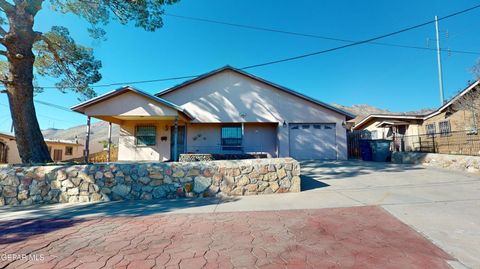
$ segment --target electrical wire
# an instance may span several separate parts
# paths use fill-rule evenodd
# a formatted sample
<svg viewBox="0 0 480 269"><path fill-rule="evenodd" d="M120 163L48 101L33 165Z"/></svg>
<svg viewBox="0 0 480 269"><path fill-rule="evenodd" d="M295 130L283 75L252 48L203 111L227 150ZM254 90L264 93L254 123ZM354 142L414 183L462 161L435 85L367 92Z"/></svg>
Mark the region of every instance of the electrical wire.
<svg viewBox="0 0 480 269"><path fill-rule="evenodd" d="M201 20L210 22L226 24L234 26L262 30L299 35L303 35L346 42L354 42L348 44L323 50L291 57L245 66L238 69L249 69L261 67L291 61L314 56L344 49L351 47L373 42L384 38L396 35L422 27L434 23L436 20L431 20L412 26L408 27L392 32L371 38L355 42L351 40L342 39L297 33L260 27L237 24L217 21L206 19L201 19ZM95 88L137 84L168 81L194 78L200 75L189 75L187 76L183 76L173 77L134 81L120 82L116 82L105 84L90 85L90 87ZM443 20L471 11L480 7L480 4L439 18L438 21ZM460 52L464 53L477 54L477 52L471 52L456 50L451 50L451 52ZM58 87L52 86L39 86L39 88L51 89L55 89ZM394 45L411 48L414 46L400 45L392 44ZM180 15L170 14L168 15L180 17ZM391 45L390 43L381 43L382 46L386 44ZM415 48L428 49L430 48L415 47ZM75 87L66 87L70 89Z"/></svg>
<svg viewBox="0 0 480 269"><path fill-rule="evenodd" d="M250 25L241 24L222 21L204 18L188 16L180 15L170 13L166 13L163 15L171 17L178 18L195 21L199 21L208 23L224 25L247 29L277 33L297 36L313 38L334 41L350 43L354 43L359 42L354 40L344 39L326 36L288 31L270 28L261 27ZM378 42L367 42L370 44L385 46L414 49L436 51L435 48L407 45L390 43ZM480 55L480 52L474 51L457 50L447 49L441 49L441 51L447 52L451 52L463 54Z"/></svg>

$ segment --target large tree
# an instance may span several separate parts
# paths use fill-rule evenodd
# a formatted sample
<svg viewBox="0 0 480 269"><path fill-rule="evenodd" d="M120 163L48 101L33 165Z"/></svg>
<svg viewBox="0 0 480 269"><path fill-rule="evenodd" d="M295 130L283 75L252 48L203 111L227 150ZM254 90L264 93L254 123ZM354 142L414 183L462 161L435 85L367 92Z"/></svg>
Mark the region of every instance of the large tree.
<svg viewBox="0 0 480 269"><path fill-rule="evenodd" d="M95 58L91 49L77 44L70 36L67 28L55 25L49 32L38 32L34 26L35 17L42 8L43 2L47 1L52 10L61 13L72 13L86 20L88 26L86 27L92 38L103 39L106 32L101 28L112 20L116 20L122 24L133 22L135 26L151 32L163 26L162 17L164 6L177 2L178 0L7 0L0 0L0 43L4 48L0 50L0 55L5 59L1 65L2 73L0 80L5 86L8 97L20 157L24 163L49 162L51 159L38 124L33 101L35 90L40 89L34 86L35 75L52 77L58 80L55 86L62 91L72 90L86 98L95 97L95 92L89 85L102 79L99 70L101 66L101 62Z"/></svg>

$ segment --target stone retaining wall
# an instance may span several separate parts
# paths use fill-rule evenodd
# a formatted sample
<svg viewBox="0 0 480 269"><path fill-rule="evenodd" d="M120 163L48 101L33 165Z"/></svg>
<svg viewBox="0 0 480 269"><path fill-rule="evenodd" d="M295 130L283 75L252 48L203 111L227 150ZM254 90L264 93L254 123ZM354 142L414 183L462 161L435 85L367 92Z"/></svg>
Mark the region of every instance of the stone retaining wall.
<svg viewBox="0 0 480 269"><path fill-rule="evenodd" d="M474 173L480 173L480 157L478 156L455 155L445 154L426 153L412 152L394 152L392 155L392 163L415 164L422 164L428 166L464 171Z"/></svg>
<svg viewBox="0 0 480 269"><path fill-rule="evenodd" d="M224 160L236 160L249 159L253 159L268 158L267 154L260 153L258 154L197 154L199 153L191 154L187 153L185 154L180 154L179 158L179 162L188 162L203 161Z"/></svg>
<svg viewBox="0 0 480 269"><path fill-rule="evenodd" d="M49 166L12 166L0 167L0 205L25 205L45 203L56 203L102 201L132 199L146 200L182 197L201 197L223 195L251 195L300 191L300 167L298 162L290 158L281 158L277 159L266 159L178 163L123 163Z"/></svg>

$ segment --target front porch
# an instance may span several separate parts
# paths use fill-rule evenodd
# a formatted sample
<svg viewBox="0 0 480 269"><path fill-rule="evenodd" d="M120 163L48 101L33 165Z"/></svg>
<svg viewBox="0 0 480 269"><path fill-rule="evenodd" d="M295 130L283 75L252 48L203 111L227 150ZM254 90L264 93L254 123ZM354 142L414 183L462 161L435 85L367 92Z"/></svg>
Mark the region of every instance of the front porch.
<svg viewBox="0 0 480 269"><path fill-rule="evenodd" d="M155 121L145 120L141 121L137 120L130 120L122 122L119 143L119 161L136 161L141 160L164 161L179 161L179 155L184 153L197 154L230 155L230 156L246 154L253 155L264 155L267 157L276 157L277 153L276 132L277 124L269 123L231 123L227 124L217 123L194 123L183 120L159 120Z"/></svg>

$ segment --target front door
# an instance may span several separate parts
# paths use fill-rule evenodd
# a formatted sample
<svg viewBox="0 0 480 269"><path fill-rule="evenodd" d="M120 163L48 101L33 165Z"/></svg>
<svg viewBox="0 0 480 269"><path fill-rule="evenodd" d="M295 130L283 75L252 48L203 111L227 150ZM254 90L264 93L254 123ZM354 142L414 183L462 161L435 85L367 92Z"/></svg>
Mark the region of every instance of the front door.
<svg viewBox="0 0 480 269"><path fill-rule="evenodd" d="M185 126L178 126L177 151L177 158L174 158L174 137L175 127L173 126L169 129L171 129L171 146L170 151L171 153L170 160L178 160L178 158L179 154L184 153L185 153L185 137L186 133L185 130Z"/></svg>
<svg viewBox="0 0 480 269"><path fill-rule="evenodd" d="M62 160L62 150L60 149L54 149L54 152L53 161L57 162Z"/></svg>

